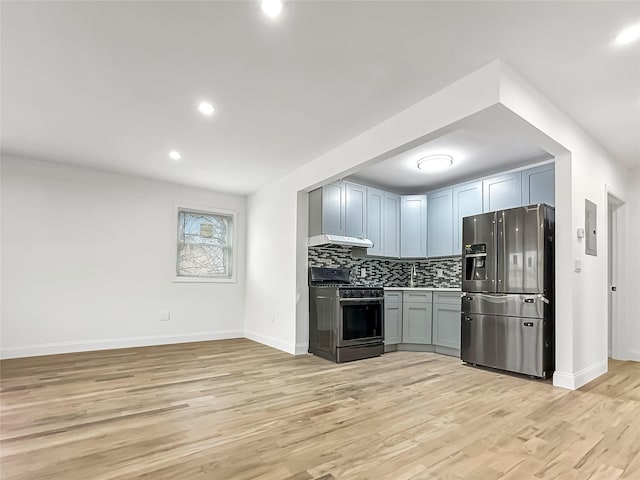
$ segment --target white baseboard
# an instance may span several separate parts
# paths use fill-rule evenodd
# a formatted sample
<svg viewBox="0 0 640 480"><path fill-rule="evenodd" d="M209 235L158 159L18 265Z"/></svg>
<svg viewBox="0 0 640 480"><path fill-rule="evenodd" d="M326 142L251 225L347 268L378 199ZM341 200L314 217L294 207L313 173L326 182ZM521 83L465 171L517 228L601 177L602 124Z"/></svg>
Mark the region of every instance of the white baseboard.
<svg viewBox="0 0 640 480"><path fill-rule="evenodd" d="M302 343L297 343L295 347L295 355L303 355L308 353L308 350L309 346L308 342L304 342Z"/></svg>
<svg viewBox="0 0 640 480"><path fill-rule="evenodd" d="M636 350L630 350L629 353L628 358L629 356L628 360L639 362L640 362L640 351Z"/></svg>
<svg viewBox="0 0 640 480"><path fill-rule="evenodd" d="M585 385L596 378L604 374L608 371L608 360L604 358L604 360L585 368L574 374L556 371L553 376L553 386L574 390L575 390Z"/></svg>
<svg viewBox="0 0 640 480"><path fill-rule="evenodd" d="M274 337L268 336L257 332L249 331L245 331L244 335L246 338L271 347L285 352L294 355L296 354L296 345L288 343Z"/></svg>
<svg viewBox="0 0 640 480"><path fill-rule="evenodd" d="M76 341L30 345L17 347L5 347L0 350L0 358L5 359L37 356L66 353L148 346L215 340L238 338L243 338L243 331L239 330L201 332L185 334L132 337L127 338L99 340Z"/></svg>

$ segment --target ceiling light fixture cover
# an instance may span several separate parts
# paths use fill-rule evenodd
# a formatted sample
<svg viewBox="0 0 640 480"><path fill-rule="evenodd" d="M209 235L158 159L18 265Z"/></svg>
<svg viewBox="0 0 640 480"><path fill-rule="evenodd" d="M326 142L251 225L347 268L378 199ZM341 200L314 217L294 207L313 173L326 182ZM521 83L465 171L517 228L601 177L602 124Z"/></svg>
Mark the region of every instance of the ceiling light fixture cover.
<svg viewBox="0 0 640 480"><path fill-rule="evenodd" d="M281 13L283 8L283 4L281 0L262 0L261 5L262 11L268 16L272 18L278 17Z"/></svg>
<svg viewBox="0 0 640 480"><path fill-rule="evenodd" d="M207 116L209 116L213 114L215 110L214 106L211 103L204 101L198 105L198 110L203 114Z"/></svg>
<svg viewBox="0 0 640 480"><path fill-rule="evenodd" d="M181 155L180 152L174 150L169 152L169 156L172 160L176 160L176 161L181 159Z"/></svg>
<svg viewBox="0 0 640 480"><path fill-rule="evenodd" d="M636 40L640 38L640 24L636 24L623 30L616 38L616 44L623 45L631 43Z"/></svg>
<svg viewBox="0 0 640 480"><path fill-rule="evenodd" d="M422 158L418 160L417 165L418 169L428 172L436 172L443 171L451 167L453 163L453 159L450 155L439 154L437 155L430 155Z"/></svg>

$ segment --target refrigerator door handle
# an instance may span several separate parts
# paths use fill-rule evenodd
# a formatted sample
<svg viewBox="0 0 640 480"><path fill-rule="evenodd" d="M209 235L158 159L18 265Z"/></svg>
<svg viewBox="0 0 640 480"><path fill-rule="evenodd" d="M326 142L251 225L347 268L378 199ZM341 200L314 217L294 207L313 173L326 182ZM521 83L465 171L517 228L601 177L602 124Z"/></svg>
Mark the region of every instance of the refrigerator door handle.
<svg viewBox="0 0 640 480"><path fill-rule="evenodd" d="M539 294L534 297L524 298L523 301L524 303L533 304L537 299L537 301L541 301L544 303L548 305L550 303L548 299L541 294Z"/></svg>
<svg viewBox="0 0 640 480"><path fill-rule="evenodd" d="M541 294L540 293L537 297L539 300L548 305L551 302L546 297Z"/></svg>

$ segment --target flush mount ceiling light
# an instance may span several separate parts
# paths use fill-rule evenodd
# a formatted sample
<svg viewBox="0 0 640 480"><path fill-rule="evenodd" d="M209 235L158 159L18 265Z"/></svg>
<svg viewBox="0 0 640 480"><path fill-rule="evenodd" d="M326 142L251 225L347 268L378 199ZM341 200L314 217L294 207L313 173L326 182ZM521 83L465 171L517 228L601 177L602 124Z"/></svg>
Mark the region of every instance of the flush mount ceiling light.
<svg viewBox="0 0 640 480"><path fill-rule="evenodd" d="M417 165L418 169L425 171L430 173L443 171L451 167L453 163L453 158L448 155L439 154L437 155L430 155L422 158L418 160Z"/></svg>
<svg viewBox="0 0 640 480"><path fill-rule="evenodd" d="M211 103L204 101L198 105L198 110L203 114L207 116L211 116L213 114L215 110L214 106Z"/></svg>
<svg viewBox="0 0 640 480"><path fill-rule="evenodd" d="M182 158L180 152L173 150L169 152L169 157L173 160L177 161L181 159Z"/></svg>
<svg viewBox="0 0 640 480"><path fill-rule="evenodd" d="M616 40L617 45L625 45L634 42L640 38L640 24L636 24L627 28L617 35Z"/></svg>
<svg viewBox="0 0 640 480"><path fill-rule="evenodd" d="M283 8L283 4L281 0L262 0L261 5L262 10L265 14L271 18L277 18L281 13Z"/></svg>

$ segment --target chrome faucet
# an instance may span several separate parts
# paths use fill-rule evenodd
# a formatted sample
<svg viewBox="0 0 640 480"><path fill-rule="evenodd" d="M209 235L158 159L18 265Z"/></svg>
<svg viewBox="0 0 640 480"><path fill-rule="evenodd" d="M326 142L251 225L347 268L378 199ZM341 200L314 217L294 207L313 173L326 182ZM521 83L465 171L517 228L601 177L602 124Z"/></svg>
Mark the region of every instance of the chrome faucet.
<svg viewBox="0 0 640 480"><path fill-rule="evenodd" d="M414 264L412 264L410 272L410 287L415 287L416 280L417 274L416 269L416 265Z"/></svg>

